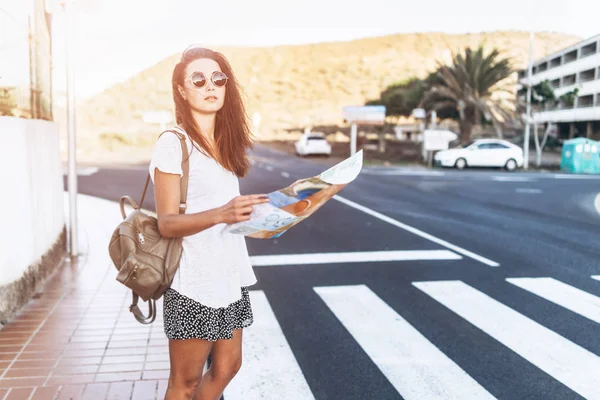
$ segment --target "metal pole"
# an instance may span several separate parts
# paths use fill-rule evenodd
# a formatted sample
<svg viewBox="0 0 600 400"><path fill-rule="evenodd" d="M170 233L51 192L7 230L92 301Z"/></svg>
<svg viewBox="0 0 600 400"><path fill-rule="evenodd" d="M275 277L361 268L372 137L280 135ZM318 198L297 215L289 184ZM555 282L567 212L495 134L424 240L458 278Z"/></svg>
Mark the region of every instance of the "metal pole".
<svg viewBox="0 0 600 400"><path fill-rule="evenodd" d="M78 192L77 183L76 150L76 129L75 106L74 79L74 71L73 44L74 36L72 31L73 27L73 20L70 8L69 0L63 2L65 14L65 39L67 86L67 122L68 134L68 181L70 213L69 239L70 247L70 255L72 258L77 257L78 253L77 193Z"/></svg>
<svg viewBox="0 0 600 400"><path fill-rule="evenodd" d="M527 84L526 107L526 124L524 136L524 144L523 151L524 161L523 167L525 170L528 169L529 161L529 143L530 131L531 109L531 79L533 64L533 48L534 36L533 31L530 31L530 35L529 58L528 63Z"/></svg>
<svg viewBox="0 0 600 400"><path fill-rule="evenodd" d="M357 139L357 125L356 123L352 123L351 128L351 149L350 155L352 156L356 153Z"/></svg>

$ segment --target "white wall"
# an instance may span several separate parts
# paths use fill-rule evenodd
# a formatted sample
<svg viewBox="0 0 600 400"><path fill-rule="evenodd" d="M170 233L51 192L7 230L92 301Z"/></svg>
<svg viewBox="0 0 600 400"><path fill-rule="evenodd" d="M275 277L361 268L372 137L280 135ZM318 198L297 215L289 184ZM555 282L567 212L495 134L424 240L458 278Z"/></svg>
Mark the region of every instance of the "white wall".
<svg viewBox="0 0 600 400"><path fill-rule="evenodd" d="M59 132L57 123L40 120L30 120L11 117L0 117L0 286L19 279L29 266L39 261L41 256L47 252L56 241L64 226L65 222L63 207L63 176L59 146Z"/></svg>
<svg viewBox="0 0 600 400"><path fill-rule="evenodd" d="M591 121L600 121L600 106L593 107L575 108L552 111L546 111L533 114L533 120L538 123L551 122L568 122Z"/></svg>

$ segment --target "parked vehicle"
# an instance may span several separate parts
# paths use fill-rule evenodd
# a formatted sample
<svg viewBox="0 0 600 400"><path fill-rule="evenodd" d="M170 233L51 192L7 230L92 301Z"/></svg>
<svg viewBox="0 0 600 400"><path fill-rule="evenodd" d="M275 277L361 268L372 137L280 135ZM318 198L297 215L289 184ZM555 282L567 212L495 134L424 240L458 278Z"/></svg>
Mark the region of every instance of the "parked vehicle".
<svg viewBox="0 0 600 400"><path fill-rule="evenodd" d="M331 155L331 145L327 141L324 134L317 133L313 133L305 134L295 144L295 148L296 154L301 156L314 155L324 155L328 156Z"/></svg>
<svg viewBox="0 0 600 400"><path fill-rule="evenodd" d="M455 167L459 169L463 169L469 167L490 167L505 168L511 172L523 166L523 153L522 148L505 140L495 139L480 139L446 150L439 151L434 158L434 164L438 166L447 167Z"/></svg>

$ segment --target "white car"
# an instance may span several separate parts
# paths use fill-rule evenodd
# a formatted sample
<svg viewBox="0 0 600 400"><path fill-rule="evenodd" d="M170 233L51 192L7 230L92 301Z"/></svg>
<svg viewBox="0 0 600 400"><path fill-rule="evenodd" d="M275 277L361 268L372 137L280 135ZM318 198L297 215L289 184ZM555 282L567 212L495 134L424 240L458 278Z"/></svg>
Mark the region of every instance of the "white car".
<svg viewBox="0 0 600 400"><path fill-rule="evenodd" d="M505 168L511 172L523 166L523 153L522 148L514 144L504 140L494 139L479 139L457 147L437 152L434 158L434 164L443 167L455 167L459 169L463 169L467 167L494 167Z"/></svg>
<svg viewBox="0 0 600 400"><path fill-rule="evenodd" d="M295 142L295 148L296 154L301 156L314 155L331 155L331 145L327 141L324 135L315 133L311 133L309 134L304 134L301 139Z"/></svg>

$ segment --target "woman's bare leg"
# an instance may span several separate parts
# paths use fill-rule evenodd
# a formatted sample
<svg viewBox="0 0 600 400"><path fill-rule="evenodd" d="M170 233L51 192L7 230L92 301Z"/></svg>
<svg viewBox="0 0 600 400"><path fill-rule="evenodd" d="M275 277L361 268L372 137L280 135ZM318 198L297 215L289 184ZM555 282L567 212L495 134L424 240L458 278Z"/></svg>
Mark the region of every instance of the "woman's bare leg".
<svg viewBox="0 0 600 400"><path fill-rule="evenodd" d="M242 359L242 329L233 330L233 339L221 339L216 341L213 346L211 356L211 363L210 367L202 379L192 400L219 400L225 388L237 373L241 367Z"/></svg>
<svg viewBox="0 0 600 400"><path fill-rule="evenodd" d="M213 343L206 340L193 338L195 339L177 340L169 340L170 375L165 396L165 400L191 400L201 380L204 365L211 350Z"/></svg>

